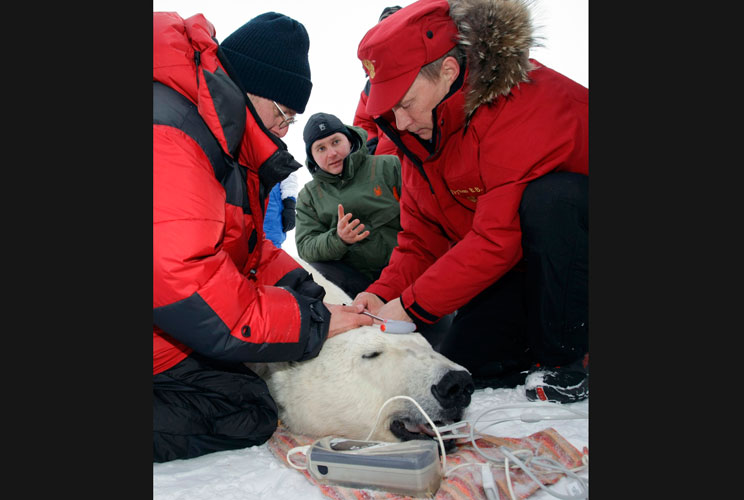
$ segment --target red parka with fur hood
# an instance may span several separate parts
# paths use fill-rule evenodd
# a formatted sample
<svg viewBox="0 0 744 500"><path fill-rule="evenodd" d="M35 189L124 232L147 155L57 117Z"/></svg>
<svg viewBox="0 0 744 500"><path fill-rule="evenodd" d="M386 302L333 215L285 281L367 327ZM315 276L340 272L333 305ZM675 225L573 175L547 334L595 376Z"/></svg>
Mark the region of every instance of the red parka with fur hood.
<svg viewBox="0 0 744 500"><path fill-rule="evenodd" d="M157 12L153 18L153 79L180 93L196 106L197 119L203 120L221 148L229 172L220 180L201 146L178 127L153 123L153 374L157 374L177 364L193 350L216 359L237 362L260 362L302 360L316 356L328 332L330 313L322 303L323 291L290 256L264 239L262 224L266 198L272 186L301 165L288 154L283 142L266 131L244 92L233 82L219 58L214 26L200 14L184 19L174 12ZM154 97L154 109L163 104Z"/></svg>
<svg viewBox="0 0 744 500"><path fill-rule="evenodd" d="M431 323L463 306L515 266L522 258L520 218L518 212L523 191L529 182L550 172L565 171L588 175L588 89L527 56L534 41L526 2L489 0L450 1L449 14L464 37L461 44L468 58L453 89L434 110L434 134L430 149L409 132L396 130L392 111L374 119L404 153L402 164L401 231L389 263L378 280L366 289L387 301L400 296L404 308L417 321ZM382 22L394 22L395 16Z"/></svg>

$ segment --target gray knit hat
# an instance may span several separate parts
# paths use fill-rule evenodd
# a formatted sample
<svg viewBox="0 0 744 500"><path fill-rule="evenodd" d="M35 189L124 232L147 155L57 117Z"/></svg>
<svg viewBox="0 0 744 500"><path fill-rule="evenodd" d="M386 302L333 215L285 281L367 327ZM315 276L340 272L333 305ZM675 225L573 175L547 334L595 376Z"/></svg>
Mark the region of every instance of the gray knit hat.
<svg viewBox="0 0 744 500"><path fill-rule="evenodd" d="M274 12L267 12L250 20L222 41L220 48L234 70L239 81L245 91L275 101L299 113L304 111L310 95L312 86L308 56L309 46L309 38L305 27L297 21L285 15Z"/></svg>

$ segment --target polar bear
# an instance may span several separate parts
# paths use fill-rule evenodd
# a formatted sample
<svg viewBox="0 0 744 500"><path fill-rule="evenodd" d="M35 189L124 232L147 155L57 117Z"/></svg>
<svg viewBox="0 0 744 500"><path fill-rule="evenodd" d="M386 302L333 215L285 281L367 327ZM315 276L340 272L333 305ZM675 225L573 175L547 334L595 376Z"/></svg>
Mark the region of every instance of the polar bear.
<svg viewBox="0 0 744 500"><path fill-rule="evenodd" d="M434 435L425 418L412 402L401 398L386 404L378 418L379 410L388 399L401 394L414 399L437 426L459 421L475 389L469 371L435 351L420 333L396 334L382 332L378 326L363 326L328 339L317 357L307 361L247 365L265 380L278 406L280 421L292 432L315 437L332 436L380 441L401 441L430 438ZM327 280L308 264L298 259L300 263L326 291L325 301L329 303L351 303L351 299L338 287Z"/></svg>

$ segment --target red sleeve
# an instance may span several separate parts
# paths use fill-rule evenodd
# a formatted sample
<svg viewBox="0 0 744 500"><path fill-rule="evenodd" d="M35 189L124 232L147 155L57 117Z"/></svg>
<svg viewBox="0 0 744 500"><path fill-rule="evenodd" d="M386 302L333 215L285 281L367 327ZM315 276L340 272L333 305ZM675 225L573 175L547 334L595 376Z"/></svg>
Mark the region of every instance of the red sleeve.
<svg viewBox="0 0 744 500"><path fill-rule="evenodd" d="M524 185L514 183L483 195L479 198L472 228L462 239L422 273L413 284L401 293L402 304L422 320L430 323L462 306L498 279L521 260L521 232L518 215L518 210Z"/></svg>
<svg viewBox="0 0 744 500"><path fill-rule="evenodd" d="M364 91L361 91L358 103L352 124L362 128L368 132L368 141L374 138L378 137L378 129L376 124L370 115L366 111L367 96ZM389 155L393 153L385 153Z"/></svg>
<svg viewBox="0 0 744 500"><path fill-rule="evenodd" d="M398 244L393 250L389 263L383 270L379 279L369 286L366 291L373 293L388 301L400 296L402 292L433 264L438 258L446 252L451 244L437 223L424 216L419 209L416 197L412 195L411 182L418 182L424 183L423 179L417 179L417 172L404 179L400 199L400 221L402 229L398 234ZM409 173L414 167L410 163L402 168ZM411 162L406 157L405 162Z"/></svg>
<svg viewBox="0 0 744 500"><path fill-rule="evenodd" d="M155 323L175 339L204 354L220 359L235 361L265 361L298 360L316 355L319 348L317 328L301 318L302 299L288 289L273 286L267 281L293 267L281 253L263 265L267 275L262 282L243 274L222 245L226 224L225 191L215 177L205 154L195 141L179 130L157 125L154 129L153 154L153 306ZM304 334L314 328L313 335Z"/></svg>

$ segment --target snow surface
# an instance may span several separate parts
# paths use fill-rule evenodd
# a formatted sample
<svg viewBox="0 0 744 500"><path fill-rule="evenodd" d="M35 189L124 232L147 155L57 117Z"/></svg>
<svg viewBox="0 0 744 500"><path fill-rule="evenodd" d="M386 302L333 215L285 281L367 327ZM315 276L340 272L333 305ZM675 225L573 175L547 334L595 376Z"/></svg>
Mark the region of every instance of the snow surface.
<svg viewBox="0 0 744 500"><path fill-rule="evenodd" d="M160 464L153 464L153 499L160 500L329 500L301 472L286 465L269 450L265 444L241 450L219 452L189 460L178 460ZM529 424L518 421L504 422L485 431L493 436L521 438L551 426L580 451L588 444L588 420L574 420L551 420ZM465 412L464 419L473 419L488 409L504 405L527 402L523 385L512 389L478 389L473 395L471 404ZM483 421L511 416L518 416L522 410L514 409L496 412L484 418ZM563 479L551 488L565 495L570 482ZM588 400L565 406L589 413L589 404ZM555 497L539 489L530 499L545 500ZM568 413L559 410L547 409L543 414L557 417ZM588 479L588 470L578 475Z"/></svg>

